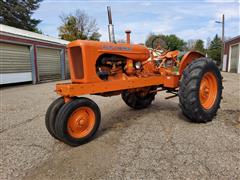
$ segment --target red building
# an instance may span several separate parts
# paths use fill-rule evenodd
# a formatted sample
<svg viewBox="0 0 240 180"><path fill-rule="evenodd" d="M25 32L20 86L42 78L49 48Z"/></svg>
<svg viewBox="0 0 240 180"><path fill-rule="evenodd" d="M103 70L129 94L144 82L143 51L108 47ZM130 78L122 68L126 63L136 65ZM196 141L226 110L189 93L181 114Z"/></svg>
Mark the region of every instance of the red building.
<svg viewBox="0 0 240 180"><path fill-rule="evenodd" d="M223 71L231 72L236 73L240 73L240 35L233 38L226 41L225 40L224 49L223 67Z"/></svg>
<svg viewBox="0 0 240 180"><path fill-rule="evenodd" d="M68 63L66 53L66 44L69 42L60 39L36 33L12 27L0 24L0 65L0 84L14 83L32 81L33 84L40 82L51 80L57 80L66 79L69 73L68 67Z"/></svg>

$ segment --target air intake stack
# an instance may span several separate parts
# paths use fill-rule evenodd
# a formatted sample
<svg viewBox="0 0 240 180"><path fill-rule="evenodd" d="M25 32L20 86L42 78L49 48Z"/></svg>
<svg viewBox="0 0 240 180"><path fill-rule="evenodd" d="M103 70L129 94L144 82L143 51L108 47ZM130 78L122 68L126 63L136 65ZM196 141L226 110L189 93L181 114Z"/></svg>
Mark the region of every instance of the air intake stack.
<svg viewBox="0 0 240 180"><path fill-rule="evenodd" d="M110 6L107 6L108 16L109 25L108 26L109 37L109 41L115 43L115 42L114 27L112 23L112 19L111 8Z"/></svg>

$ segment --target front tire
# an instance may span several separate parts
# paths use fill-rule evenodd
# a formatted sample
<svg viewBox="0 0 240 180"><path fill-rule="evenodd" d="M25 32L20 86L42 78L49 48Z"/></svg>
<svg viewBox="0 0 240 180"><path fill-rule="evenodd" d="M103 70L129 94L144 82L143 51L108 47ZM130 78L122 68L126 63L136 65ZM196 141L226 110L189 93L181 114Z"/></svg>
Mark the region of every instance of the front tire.
<svg viewBox="0 0 240 180"><path fill-rule="evenodd" d="M60 108L64 105L64 101L63 97L60 97L58 98L50 104L50 105L47 110L45 117L45 125L47 129L51 136L55 138L55 139L59 139L56 134L55 127L55 125L56 117Z"/></svg>
<svg viewBox="0 0 240 180"><path fill-rule="evenodd" d="M88 142L93 138L97 131L99 127L101 119L101 115L100 110L95 102L87 98L86 98L80 97L82 98L77 98L67 103L60 109L58 114L56 118L55 128L56 130L57 136L59 136L62 141L71 146L78 146L80 145Z"/></svg>
<svg viewBox="0 0 240 180"><path fill-rule="evenodd" d="M193 61L189 66L187 66L182 75L180 83L179 94L179 100L180 106L184 115L194 122L203 123L211 121L216 114L220 106L221 99L222 95L222 77L218 68L214 63L214 62L207 58L203 57Z"/></svg>

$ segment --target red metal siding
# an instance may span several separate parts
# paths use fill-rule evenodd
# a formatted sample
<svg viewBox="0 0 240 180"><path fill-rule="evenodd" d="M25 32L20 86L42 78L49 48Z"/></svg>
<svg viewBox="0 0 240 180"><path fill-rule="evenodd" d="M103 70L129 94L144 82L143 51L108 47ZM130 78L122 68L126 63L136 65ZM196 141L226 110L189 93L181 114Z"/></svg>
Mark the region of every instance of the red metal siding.
<svg viewBox="0 0 240 180"><path fill-rule="evenodd" d="M49 42L43 42L36 40L32 39L28 39L24 38L16 37L9 35L0 35L0 41L3 41L11 43L15 43L24 44L33 45L34 49L34 57L35 57L34 61L35 73L36 80L38 83L38 72L37 61L36 46L43 46L49 48L55 48L64 49L67 47L64 45L60 44L56 44ZM65 55L64 58L64 63L65 61Z"/></svg>
<svg viewBox="0 0 240 180"><path fill-rule="evenodd" d="M228 72L229 58L229 54L230 46L235 44L240 43L240 36L238 36L234 38L231 40L230 38L230 40L225 42L224 47L224 54L228 55L227 56L227 62L226 67L227 65L227 70Z"/></svg>

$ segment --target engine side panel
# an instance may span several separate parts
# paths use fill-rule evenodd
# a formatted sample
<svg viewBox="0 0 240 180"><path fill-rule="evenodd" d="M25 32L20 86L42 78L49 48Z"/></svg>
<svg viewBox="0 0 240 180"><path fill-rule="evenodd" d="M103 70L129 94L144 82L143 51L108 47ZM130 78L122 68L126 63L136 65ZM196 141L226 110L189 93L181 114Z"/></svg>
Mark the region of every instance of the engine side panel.
<svg viewBox="0 0 240 180"><path fill-rule="evenodd" d="M148 59L150 55L149 50L145 47L140 45L120 44L116 44L108 42L88 41L81 40L77 40L68 44L68 53L70 69L71 78L72 82L86 83L93 82L98 82L102 80L97 76L96 71L96 62L101 55L105 54L112 54L121 56L125 57L134 61L144 61ZM75 47L80 47L80 49L81 53L72 53L73 49L77 48ZM83 74L80 76L78 75ZM81 77L83 78L78 78Z"/></svg>

